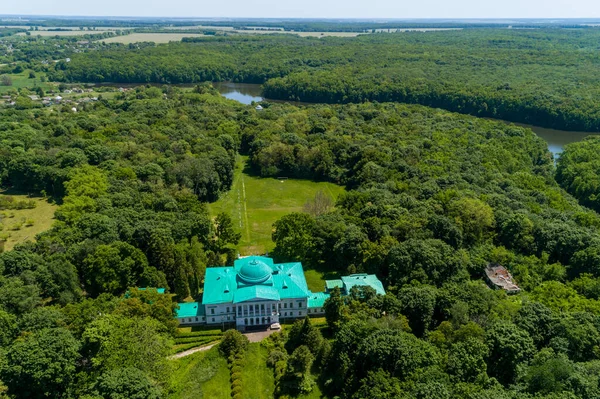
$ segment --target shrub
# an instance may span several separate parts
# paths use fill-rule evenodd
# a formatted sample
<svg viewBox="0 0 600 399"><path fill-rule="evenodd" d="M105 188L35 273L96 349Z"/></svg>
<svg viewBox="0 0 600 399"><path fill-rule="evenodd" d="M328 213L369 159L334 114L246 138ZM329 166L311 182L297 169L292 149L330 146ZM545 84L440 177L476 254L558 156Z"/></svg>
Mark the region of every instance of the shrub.
<svg viewBox="0 0 600 399"><path fill-rule="evenodd" d="M25 226L30 227L34 225L35 221L34 219L27 219L25 223Z"/></svg>
<svg viewBox="0 0 600 399"><path fill-rule="evenodd" d="M231 378L232 381L239 380L241 380L241 373L237 372L239 373L232 373Z"/></svg>
<svg viewBox="0 0 600 399"><path fill-rule="evenodd" d="M223 335L223 339L219 345L219 352L227 358L233 354L237 354L246 350L249 342L247 337L243 335L238 331L234 329L226 331Z"/></svg>

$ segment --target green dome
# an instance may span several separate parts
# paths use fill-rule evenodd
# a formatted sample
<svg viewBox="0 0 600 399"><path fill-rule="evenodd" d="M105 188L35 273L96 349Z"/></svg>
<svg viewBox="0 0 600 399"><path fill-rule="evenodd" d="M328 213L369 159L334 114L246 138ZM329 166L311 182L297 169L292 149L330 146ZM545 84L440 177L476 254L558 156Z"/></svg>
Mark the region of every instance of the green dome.
<svg viewBox="0 0 600 399"><path fill-rule="evenodd" d="M248 284L256 284L263 283L271 277L272 269L268 265L261 261L254 259L240 267L238 274L242 281Z"/></svg>

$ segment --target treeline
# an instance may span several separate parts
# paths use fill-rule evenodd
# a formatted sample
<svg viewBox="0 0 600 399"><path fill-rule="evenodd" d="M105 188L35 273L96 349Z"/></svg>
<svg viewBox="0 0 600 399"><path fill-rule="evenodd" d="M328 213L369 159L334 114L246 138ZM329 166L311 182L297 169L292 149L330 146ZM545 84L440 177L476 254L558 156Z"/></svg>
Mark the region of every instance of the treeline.
<svg viewBox="0 0 600 399"><path fill-rule="evenodd" d="M590 136L580 142L570 144L566 146L557 163L556 179L563 188L579 200L582 204L595 210L600 212L600 137L596 136Z"/></svg>
<svg viewBox="0 0 600 399"><path fill-rule="evenodd" d="M12 36L18 33L24 32L27 30L20 28L1 28L0 31L0 37L3 37Z"/></svg>
<svg viewBox="0 0 600 399"><path fill-rule="evenodd" d="M141 83L187 83L229 80L250 83L264 83L264 93L267 98L310 102L343 103L369 101L399 101L443 108L458 112L567 130L600 131L600 117L595 100L600 91L600 86L595 71L600 60L596 49L600 31L595 29L573 30L560 29L518 30L477 29L461 31L429 32L412 32L388 35L365 35L355 38L296 38L278 34L258 37L195 38L179 43L142 49L124 49L75 55L71 63L59 64L52 78L67 81Z"/></svg>

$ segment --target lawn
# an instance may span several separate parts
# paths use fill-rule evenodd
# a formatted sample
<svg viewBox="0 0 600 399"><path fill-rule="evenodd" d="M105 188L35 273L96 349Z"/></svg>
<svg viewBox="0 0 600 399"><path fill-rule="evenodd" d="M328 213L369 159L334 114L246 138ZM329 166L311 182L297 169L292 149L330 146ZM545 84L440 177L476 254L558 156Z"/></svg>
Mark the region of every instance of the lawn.
<svg viewBox="0 0 600 399"><path fill-rule="evenodd" d="M36 207L32 209L4 210L0 210L0 225L2 229L0 233L0 237L6 240L4 244L4 250L11 250L15 245L29 240L31 241L35 240L35 236L40 233L49 229L54 221L54 216L57 206L42 198L30 198L26 195L11 195L17 201L35 200ZM6 197L5 193L0 196Z"/></svg>
<svg viewBox="0 0 600 399"><path fill-rule="evenodd" d="M308 287L312 292L321 292L325 291L325 281L326 279L324 273L312 269L310 270L305 270L304 274L305 276Z"/></svg>
<svg viewBox="0 0 600 399"><path fill-rule="evenodd" d="M273 223L284 215L294 212L302 212L305 203L314 197L320 189L334 200L344 191L343 187L327 182L317 182L296 179L280 180L273 178L262 178L250 175L244 171L247 158L241 156L236 167L234 181L231 190L210 206L210 210L213 217L222 211L231 215L235 226L243 234L238 249L241 255L264 254L275 248L271 238Z"/></svg>
<svg viewBox="0 0 600 399"><path fill-rule="evenodd" d="M231 388L230 387L230 376L226 360L219 354L217 346L206 352L199 352L173 361L174 369L172 375L172 393L167 397L170 399L230 399Z"/></svg>
<svg viewBox="0 0 600 399"><path fill-rule="evenodd" d="M266 366L267 353L267 349L261 346L260 343L251 343L245 355L245 365L242 371L241 376L244 399L269 399L273 398L274 388L274 375L272 370Z"/></svg>
<svg viewBox="0 0 600 399"><path fill-rule="evenodd" d="M0 85L0 93L5 93L13 89L26 88L33 89L36 87L41 87L45 90L52 88L51 84L47 82L41 82L40 78L45 74L39 72L35 72L37 78L30 79L29 74L30 70L26 70L18 74L6 74L12 78L12 85L8 86Z"/></svg>

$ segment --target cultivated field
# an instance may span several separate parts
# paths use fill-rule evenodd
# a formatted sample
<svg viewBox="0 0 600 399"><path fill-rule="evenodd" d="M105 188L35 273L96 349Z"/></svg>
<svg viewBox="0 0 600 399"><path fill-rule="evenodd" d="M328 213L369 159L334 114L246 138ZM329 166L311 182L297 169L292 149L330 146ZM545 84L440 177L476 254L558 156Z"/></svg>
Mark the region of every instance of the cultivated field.
<svg viewBox="0 0 600 399"><path fill-rule="evenodd" d="M238 249L241 255L262 254L273 249L274 245L271 239L273 223L285 215L292 212L301 212L306 202L314 197L319 190L325 191L334 201L345 189L332 183L322 182L314 182L307 180L280 180L272 178L261 178L243 173L246 161L246 157L240 157L240 161L236 167L234 182L231 190L222 196L220 200L210 205L210 210L213 217L222 211L230 214L234 222L234 226L240 230L242 236Z"/></svg>
<svg viewBox="0 0 600 399"><path fill-rule="evenodd" d="M141 42L167 43L173 41L181 41L185 37L201 37L206 36L202 34L190 33L133 33L128 35L118 36L100 40L101 41L107 43L119 43L128 44Z"/></svg>
<svg viewBox="0 0 600 399"><path fill-rule="evenodd" d="M34 241L36 235L50 228L54 220L54 212L58 209L56 205L50 203L42 198L29 198L25 195L10 195L17 201L26 201L33 200L36 204L35 208L31 209L5 210L0 210L0 224L2 231L0 231L0 238L6 240L4 244L4 250L10 250L17 244L29 241ZM8 197L0 193L0 197Z"/></svg>

